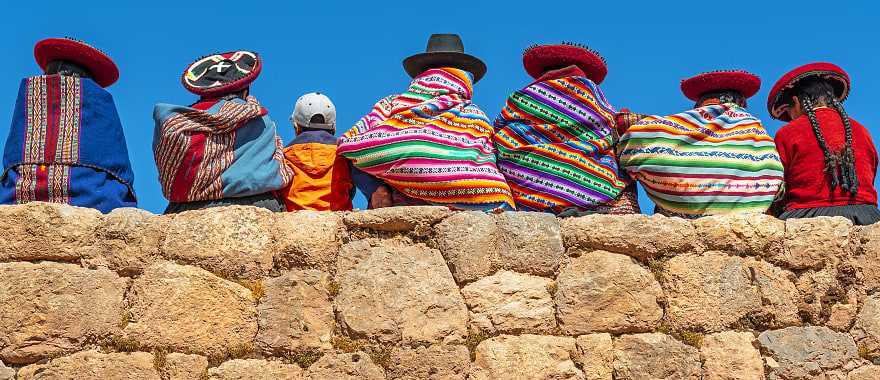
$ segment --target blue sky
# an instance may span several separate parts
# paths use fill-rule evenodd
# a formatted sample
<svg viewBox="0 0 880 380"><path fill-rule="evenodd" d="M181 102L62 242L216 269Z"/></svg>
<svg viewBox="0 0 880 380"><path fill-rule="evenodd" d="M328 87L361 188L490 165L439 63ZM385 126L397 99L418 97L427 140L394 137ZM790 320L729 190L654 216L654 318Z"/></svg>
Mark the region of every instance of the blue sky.
<svg viewBox="0 0 880 380"><path fill-rule="evenodd" d="M835 62L849 72L854 82L851 96L845 105L850 114L869 128L874 137L880 136L880 114L875 98L880 88L880 52L877 11L880 7L869 1L774 1L702 2L680 1L612 2L558 1L550 2L500 1L424 2L331 1L224 1L185 2L157 1L59 1L5 3L0 20L0 51L7 66L0 80L0 134L6 137L20 79L40 73L31 53L35 42L43 38L69 36L84 40L108 52L121 68L121 80L111 88L124 125L140 207L158 213L167 205L159 187L151 149L153 105L158 102L189 104L196 98L181 87L178 77L189 62L208 53L244 49L256 51L264 58L264 71L251 90L270 111L285 142L294 137L288 119L296 99L305 92L320 91L329 95L337 105L340 133L368 111L378 98L403 90L409 82L400 60L423 49L430 33L461 33L467 51L482 58L490 68L487 75L475 88L475 102L493 117L499 112L507 95L529 81L521 62L522 51L531 44L576 41L598 50L608 60L609 74L602 87L613 106L645 113L666 114L679 112L692 104L679 91L679 80L704 71L728 68L743 68L763 77L762 90L750 101L750 109L774 133L782 124L769 118L765 108L767 93L779 75L801 64L821 60ZM642 209L654 209L641 192Z"/></svg>

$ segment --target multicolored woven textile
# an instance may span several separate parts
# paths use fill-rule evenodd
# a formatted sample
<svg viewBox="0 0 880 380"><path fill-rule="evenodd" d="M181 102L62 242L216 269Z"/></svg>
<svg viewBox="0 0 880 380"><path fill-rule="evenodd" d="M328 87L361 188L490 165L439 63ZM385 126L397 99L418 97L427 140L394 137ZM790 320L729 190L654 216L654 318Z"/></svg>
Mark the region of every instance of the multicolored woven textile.
<svg viewBox="0 0 880 380"><path fill-rule="evenodd" d="M620 161L633 178L641 182L649 196L663 212L691 217L738 212L763 213L768 209L783 182L783 169L773 141L759 120L737 105L731 104L709 105L666 117L648 116L631 126L620 139Z"/></svg>
<svg viewBox="0 0 880 380"><path fill-rule="evenodd" d="M94 208L106 213L118 207L137 207L133 187L134 176L130 164L124 136L112 96L92 80L71 76L49 75L27 78L22 81L4 154L4 170L0 185L0 204L19 204L35 201L72 204L77 206Z"/></svg>
<svg viewBox="0 0 880 380"><path fill-rule="evenodd" d="M584 76L568 76L562 78L540 81L512 94L495 122L496 132L494 139L498 150L498 165L511 187L518 210L559 212L568 207L588 209L608 203L616 199L627 184L620 178L614 150L614 111L597 85Z"/></svg>
<svg viewBox="0 0 880 380"><path fill-rule="evenodd" d="M246 102L240 99L222 100L205 110L159 103L154 109L155 131L153 149L164 194L170 202L190 202L242 197L260 194L281 189L290 182L291 172L283 163L282 143L276 132L275 124L267 115L268 111L260 105L254 97L248 97Z"/></svg>
<svg viewBox="0 0 880 380"><path fill-rule="evenodd" d="M391 96L381 100L369 114L365 116L340 138L338 153L350 159L357 168L384 181L408 197L461 209L510 209L514 207L509 187L496 166L495 149L492 140L493 131L487 116L471 102L472 90L472 75L462 70L444 68L429 70L415 78L407 92L398 96Z"/></svg>

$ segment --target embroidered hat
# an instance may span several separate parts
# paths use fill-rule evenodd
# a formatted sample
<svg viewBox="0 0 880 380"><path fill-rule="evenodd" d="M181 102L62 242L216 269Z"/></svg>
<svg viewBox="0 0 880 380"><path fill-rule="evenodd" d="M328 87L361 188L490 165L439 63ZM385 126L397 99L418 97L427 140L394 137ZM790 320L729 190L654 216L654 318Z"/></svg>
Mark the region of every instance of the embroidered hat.
<svg viewBox="0 0 880 380"><path fill-rule="evenodd" d="M259 75L262 68L262 62L257 53L244 50L210 55L199 59L188 66L184 72L181 81L185 88L196 95L205 96L218 96L242 90L248 87Z"/></svg>
<svg viewBox="0 0 880 380"><path fill-rule="evenodd" d="M562 44L548 45L535 45L528 48L523 55L523 63L527 73L535 79L539 78L547 71L574 65L580 68L590 80L597 84L601 84L608 72L604 58L595 51L576 43L563 42Z"/></svg>
<svg viewBox="0 0 880 380"><path fill-rule="evenodd" d="M335 106L327 96L317 92L302 95L296 102L294 112L291 116L291 121L299 134L299 128L323 129L321 130L335 131L336 123L336 111Z"/></svg>
<svg viewBox="0 0 880 380"><path fill-rule="evenodd" d="M740 70L720 70L700 74L690 78L682 80L680 86L683 93L687 98L693 101L699 101L702 95L711 92L725 90L732 90L738 92L745 98L749 98L755 95L761 87L761 81L759 77L746 71Z"/></svg>
<svg viewBox="0 0 880 380"><path fill-rule="evenodd" d="M768 96L768 110L771 116L776 119L787 122L791 120L787 112L789 95L790 91L801 80L808 77L820 77L828 80L831 84L834 90L834 95L838 101L844 101L848 96L851 84L849 75L840 67L831 63L819 62L803 65L794 69L782 76L776 83L771 90Z"/></svg>
<svg viewBox="0 0 880 380"><path fill-rule="evenodd" d="M456 68L470 72L474 77L474 83L478 82L485 75L487 68L484 62L477 57L464 53L464 48L463 43L459 35L455 34L432 34L429 39L425 53L416 54L404 59L403 64L404 68L410 77L414 78L427 70L432 68L449 67Z"/></svg>
<svg viewBox="0 0 880 380"><path fill-rule="evenodd" d="M39 66L45 71L48 65L54 61L70 61L82 66L87 69L96 83L102 87L108 87L117 81L119 77L119 70L115 63L105 54L99 50L83 42L68 38L49 38L39 41L34 48L34 56Z"/></svg>

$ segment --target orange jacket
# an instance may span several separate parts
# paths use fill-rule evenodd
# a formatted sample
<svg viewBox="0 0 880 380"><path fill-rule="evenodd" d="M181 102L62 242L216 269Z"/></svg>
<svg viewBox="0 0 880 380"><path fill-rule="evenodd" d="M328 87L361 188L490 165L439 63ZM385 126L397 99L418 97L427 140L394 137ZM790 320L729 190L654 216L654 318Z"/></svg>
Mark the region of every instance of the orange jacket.
<svg viewBox="0 0 880 380"><path fill-rule="evenodd" d="M280 198L284 199L287 211L302 210L333 211L352 210L351 195L353 189L347 159L336 154L336 147L335 138L328 132L307 131L298 135L291 145L284 149L285 162L294 172L293 179L288 187L280 190Z"/></svg>

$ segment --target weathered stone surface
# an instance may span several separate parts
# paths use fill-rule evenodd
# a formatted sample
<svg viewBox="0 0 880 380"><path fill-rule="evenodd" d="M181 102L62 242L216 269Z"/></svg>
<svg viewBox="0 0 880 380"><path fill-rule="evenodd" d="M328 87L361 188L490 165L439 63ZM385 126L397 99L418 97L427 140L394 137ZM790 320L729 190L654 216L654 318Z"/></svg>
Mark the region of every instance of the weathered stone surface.
<svg viewBox="0 0 880 380"><path fill-rule="evenodd" d="M294 364L287 364L277 361L270 361L254 359L236 359L222 363L220 366L208 369L208 379L213 380L286 380L302 379L302 369L298 366Z"/></svg>
<svg viewBox="0 0 880 380"><path fill-rule="evenodd" d="M46 364L36 364L27 366L21 369L18 374L18 380L30 380L34 379L51 380L84 379L117 379L160 380L160 376L154 365L154 358L152 354L143 352L127 353L113 353L105 354L94 351L86 351L55 359Z"/></svg>
<svg viewBox="0 0 880 380"><path fill-rule="evenodd" d="M856 320L851 333L861 350L871 359L880 359L880 294L875 294L866 298Z"/></svg>
<svg viewBox="0 0 880 380"><path fill-rule="evenodd" d="M267 275L273 266L273 256L271 226L274 216L272 212L262 208L241 206L230 206L209 209L183 212L175 215L173 223L169 224L165 239L161 245L161 250L167 259L197 266L224 277L255 279Z"/></svg>
<svg viewBox="0 0 880 380"><path fill-rule="evenodd" d="M753 334L746 332L728 331L705 336L700 349L703 365L703 380L755 380L764 379L764 366L759 350L755 347L756 341Z"/></svg>
<svg viewBox="0 0 880 380"><path fill-rule="evenodd" d="M166 356L164 365L162 369L163 375L167 376L167 380L203 380L204 376L207 372L208 362L205 356L177 353L169 353Z"/></svg>
<svg viewBox="0 0 880 380"><path fill-rule="evenodd" d="M357 212L346 213L344 217L344 224L350 228L361 228L389 232L402 232L411 231L417 229L425 229L439 222L451 214L452 212L448 207L440 206L402 206L400 207L394 207L374 209Z"/></svg>
<svg viewBox="0 0 880 380"><path fill-rule="evenodd" d="M119 333L124 312L123 298L127 281L108 270L88 270L76 265L45 262L37 264L19 262L0 264L0 358L7 363L25 364L77 351L90 340L103 338Z"/></svg>
<svg viewBox="0 0 880 380"><path fill-rule="evenodd" d="M88 244L90 238L101 219L101 213L96 210L65 205L40 202L33 202L24 205L0 206L0 262L45 260L64 261L76 261L80 259L84 246Z"/></svg>
<svg viewBox="0 0 880 380"><path fill-rule="evenodd" d="M664 379L688 379L697 380L701 378L701 366L699 353L696 348L686 345L665 334L651 333L647 334L625 335L614 340L614 379L623 380Z"/></svg>
<svg viewBox="0 0 880 380"><path fill-rule="evenodd" d="M559 225L556 218L552 214L532 212L508 212L494 215L499 230L500 244L499 250L502 268L518 272L544 276L552 276L557 270L565 254Z"/></svg>
<svg viewBox="0 0 880 380"><path fill-rule="evenodd" d="M561 269L557 282L558 289L555 295L559 325L567 335L577 335L598 332L620 333L650 331L658 324L664 313L658 302L663 298L662 289L652 274L628 256L599 251L595 251L573 259Z"/></svg>
<svg viewBox="0 0 880 380"><path fill-rule="evenodd" d="M781 251L783 247L783 241L785 233L785 222L769 215L757 214L731 213L731 214L715 215L697 219L693 221L697 234L707 249L720 251L738 255L763 256L765 252Z"/></svg>
<svg viewBox="0 0 880 380"><path fill-rule="evenodd" d="M761 333L758 339L765 355L773 359L775 365L770 367L767 374L769 379L805 379L824 378L821 376L833 376L842 377L840 373L845 373L859 365L858 356L856 345L848 334L835 332L825 327L790 327L785 329L768 331Z"/></svg>
<svg viewBox="0 0 880 380"><path fill-rule="evenodd" d="M119 208L104 216L103 220L97 225L95 232L88 246L84 249L82 261L83 265L90 268L105 267L128 276L140 274L144 268L161 259L160 246L173 216L159 216L140 209L130 208Z"/></svg>
<svg viewBox="0 0 880 380"><path fill-rule="evenodd" d="M445 219L435 227L436 236L438 247L448 263L454 277L459 284L469 283L483 277L491 275L501 268L499 246L498 242L500 233L493 216L484 212L458 212Z"/></svg>
<svg viewBox="0 0 880 380"><path fill-rule="evenodd" d="M0 380L14 380L14 379L16 375L16 371L12 368L6 367L2 361L0 361Z"/></svg>
<svg viewBox="0 0 880 380"><path fill-rule="evenodd" d="M859 242L861 243L856 256L852 260L853 265L857 271L858 280L867 292L875 292L880 290L880 224L875 224L870 226L858 227L854 229Z"/></svg>
<svg viewBox="0 0 880 380"><path fill-rule="evenodd" d="M458 288L440 253L423 245L399 247L381 245L371 249L371 254L352 269L338 276L340 288L336 301L339 322L343 328L356 337L370 337L385 342L403 341L408 342L451 342L460 340L467 332L467 310Z"/></svg>
<svg viewBox="0 0 880 380"><path fill-rule="evenodd" d="M666 315L670 326L677 330L693 330L709 332L717 332L726 330L749 319L765 320L765 316L774 318L767 323L772 327L795 324L799 321L797 305L798 292L789 279L793 275L764 262L729 255L715 251L699 255L690 254L677 256L666 262L663 273L663 286L667 299Z"/></svg>
<svg viewBox="0 0 880 380"><path fill-rule="evenodd" d="M252 344L257 331L257 313L251 291L239 285L217 277L202 269L165 262L161 262L147 268L142 276L134 280L128 296L131 306L131 322L123 330L127 336L149 347L167 347L174 351L204 354L218 354Z"/></svg>
<svg viewBox="0 0 880 380"><path fill-rule="evenodd" d="M629 255L643 261L654 257L672 255L690 252L700 249L695 228L690 221L678 218L668 218L657 214L652 216L638 215L592 215L575 218L567 218L561 221L563 239L567 249L586 252L594 250L602 250Z"/></svg>
<svg viewBox="0 0 880 380"><path fill-rule="evenodd" d="M371 360L370 356L362 352L356 352L354 353L330 353L326 354L320 359L309 367L305 374L305 378L310 379L359 380L359 379L374 380L378 380L385 379L385 371Z"/></svg>
<svg viewBox="0 0 880 380"><path fill-rule="evenodd" d="M483 331L493 333L540 333L549 332L556 328L554 302L548 290L553 281L549 279L507 271L502 271L492 276L483 278L464 287L461 291L471 315L471 330Z"/></svg>
<svg viewBox="0 0 880 380"><path fill-rule="evenodd" d="M414 245L413 241L406 237L396 236L392 238L368 238L353 241L343 245L340 250L336 265L337 278L343 274L354 268L363 261L370 257L377 248L384 247L393 247L401 249L405 249L410 246Z"/></svg>
<svg viewBox="0 0 880 380"><path fill-rule="evenodd" d="M258 307L259 319L259 331L257 337L257 346L267 353L281 354L310 349L332 349L330 341L334 326L334 315L331 297L327 289L330 279L326 273L317 270L287 271L281 276L264 281L265 294L261 299Z"/></svg>
<svg viewBox="0 0 880 380"><path fill-rule="evenodd" d="M585 380L611 380L613 372L613 360L614 354L613 343L611 335L606 333L597 334L583 335L576 338L578 353L574 361L579 364L585 375Z"/></svg>
<svg viewBox="0 0 880 380"><path fill-rule="evenodd" d="M851 254L853 249L850 239L850 231L853 225L848 219L841 217L820 217L816 218L792 219L786 220L786 237L784 241L784 250L767 252L767 259L777 265L794 270L813 268L818 269L829 263L833 263Z"/></svg>
<svg viewBox="0 0 880 380"><path fill-rule="evenodd" d="M273 229L274 238L277 245L275 261L278 266L284 268L298 268L319 269L329 273L333 272L345 229L342 219L337 213L309 211L299 211L278 214Z"/></svg>
<svg viewBox="0 0 880 380"><path fill-rule="evenodd" d="M577 355L575 338L534 335L513 336L503 335L480 342L476 349L476 358L471 379L477 380L490 379L584 379L584 375L571 359Z"/></svg>
<svg viewBox="0 0 880 380"><path fill-rule="evenodd" d="M867 365L854 370L849 373L846 378L848 380L875 380L880 379L880 365Z"/></svg>
<svg viewBox="0 0 880 380"><path fill-rule="evenodd" d="M392 352L391 363L392 367L387 370L387 379L414 380L429 379L433 380L448 379L466 379L470 372L471 363L468 350L465 346L455 345L434 345L427 347L410 348L404 347L397 348Z"/></svg>

